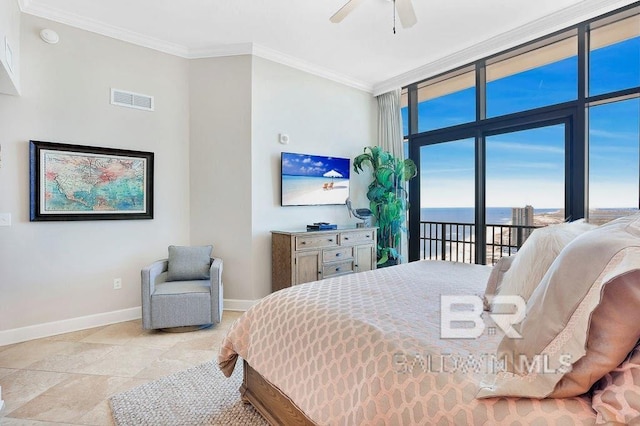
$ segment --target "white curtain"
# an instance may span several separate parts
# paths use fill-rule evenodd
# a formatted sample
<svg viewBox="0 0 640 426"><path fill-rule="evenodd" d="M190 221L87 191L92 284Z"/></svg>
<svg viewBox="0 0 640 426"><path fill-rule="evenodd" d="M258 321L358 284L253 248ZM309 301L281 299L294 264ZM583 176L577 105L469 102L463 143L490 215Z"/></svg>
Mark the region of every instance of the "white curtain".
<svg viewBox="0 0 640 426"><path fill-rule="evenodd" d="M403 134L403 130L401 112L401 89L397 89L377 96L378 106L378 130L379 146L388 151L397 158L404 160Z"/></svg>
<svg viewBox="0 0 640 426"><path fill-rule="evenodd" d="M405 159L403 141L403 126L401 112L401 89L397 89L377 96L378 106L378 146L389 152L395 157L402 161ZM403 262L407 262L408 250L407 234L403 233L401 237L401 243L399 250ZM405 183L404 188L408 189ZM404 225L408 227L408 223Z"/></svg>

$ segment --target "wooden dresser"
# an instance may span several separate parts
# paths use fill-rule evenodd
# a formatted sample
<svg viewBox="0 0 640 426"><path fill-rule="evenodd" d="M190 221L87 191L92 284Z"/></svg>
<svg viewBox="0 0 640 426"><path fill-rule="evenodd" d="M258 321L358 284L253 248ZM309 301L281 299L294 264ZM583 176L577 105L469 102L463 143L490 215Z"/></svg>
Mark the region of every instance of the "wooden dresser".
<svg viewBox="0 0 640 426"><path fill-rule="evenodd" d="M294 285L345 274L370 270L376 268L377 227L366 228L345 227L334 230L310 231L272 231L272 292Z"/></svg>

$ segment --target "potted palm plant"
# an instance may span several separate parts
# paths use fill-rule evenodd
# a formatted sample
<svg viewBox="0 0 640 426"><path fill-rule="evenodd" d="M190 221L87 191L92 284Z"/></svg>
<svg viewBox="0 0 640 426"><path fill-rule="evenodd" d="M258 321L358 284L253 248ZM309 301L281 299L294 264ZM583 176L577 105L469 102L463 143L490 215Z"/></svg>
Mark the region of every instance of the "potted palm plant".
<svg viewBox="0 0 640 426"><path fill-rule="evenodd" d="M373 179L368 188L367 197L370 202L370 209L376 219L376 224L378 228L378 240L377 255L379 267L399 264L400 256L398 250L401 243L402 232L406 232L406 213L408 206L408 194L403 184L417 175L417 168L414 162L410 159L401 160L378 146L364 148L364 153L354 158L354 172L359 174L367 165L371 170Z"/></svg>

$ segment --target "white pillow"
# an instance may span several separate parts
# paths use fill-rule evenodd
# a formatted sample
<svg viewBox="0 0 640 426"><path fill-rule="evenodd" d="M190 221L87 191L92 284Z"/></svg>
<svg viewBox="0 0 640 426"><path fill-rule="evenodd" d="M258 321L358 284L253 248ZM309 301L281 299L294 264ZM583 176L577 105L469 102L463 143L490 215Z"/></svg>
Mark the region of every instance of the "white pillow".
<svg viewBox="0 0 640 426"><path fill-rule="evenodd" d="M535 229L527 239L515 256L509 268L504 275L497 295L519 295L527 302L553 262L565 246L578 236L597 227L582 220L563 223Z"/></svg>

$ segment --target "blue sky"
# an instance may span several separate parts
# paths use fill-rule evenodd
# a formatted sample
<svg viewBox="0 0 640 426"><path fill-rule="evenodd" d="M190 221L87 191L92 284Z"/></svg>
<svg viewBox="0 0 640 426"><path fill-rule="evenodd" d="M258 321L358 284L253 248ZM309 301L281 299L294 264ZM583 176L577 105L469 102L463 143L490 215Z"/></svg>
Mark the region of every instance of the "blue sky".
<svg viewBox="0 0 640 426"><path fill-rule="evenodd" d="M537 208L561 208L564 202L564 124L487 137L487 207L511 207L529 204ZM634 99L591 107L589 111L590 159L590 206L595 208L638 207L640 146L640 99ZM492 117L572 100L577 98L577 57L571 57L563 60L488 83L487 88L487 116ZM421 207L472 207L474 203L474 143L473 139L423 147L421 153ZM593 51L590 58L590 95L597 95L628 88L640 86L640 36L629 40ZM475 89L471 88L420 103L418 118L420 132L472 121L475 116ZM403 112L406 133L406 108Z"/></svg>
<svg viewBox="0 0 640 426"><path fill-rule="evenodd" d="M350 172L350 158L329 157L294 153L282 153L282 174L287 175L299 176L320 177L332 170L338 172L343 178L348 179Z"/></svg>

